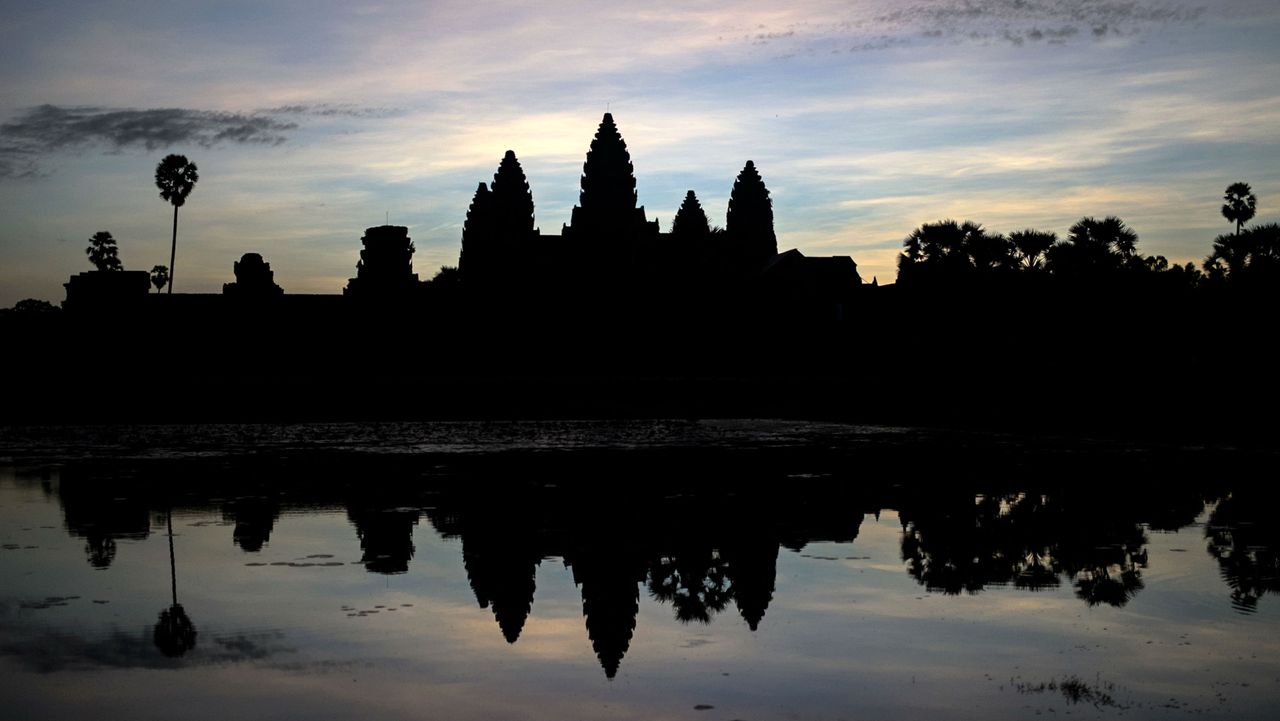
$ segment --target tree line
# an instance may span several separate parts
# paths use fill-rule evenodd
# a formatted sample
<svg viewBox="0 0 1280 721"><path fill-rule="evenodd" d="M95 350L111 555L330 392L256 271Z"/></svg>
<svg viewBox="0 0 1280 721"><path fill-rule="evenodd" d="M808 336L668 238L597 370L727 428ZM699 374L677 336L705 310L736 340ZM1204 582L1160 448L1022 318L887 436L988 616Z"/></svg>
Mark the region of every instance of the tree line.
<svg viewBox="0 0 1280 721"><path fill-rule="evenodd" d="M1244 227L1256 214L1257 200L1248 183L1238 182L1227 187L1220 213L1235 226L1235 232L1216 236L1210 253L1202 263L1171 264L1164 256L1140 254L1137 233L1118 217L1084 217L1071 226L1063 239L1054 232L1028 228L1005 234L993 233L974 221L943 220L922 225L903 240L903 251L898 258L898 283L905 287L922 287L1021 277L1048 277L1075 282L1122 284L1144 277L1158 277L1172 286L1270 285L1280 278L1280 225L1273 223Z"/></svg>

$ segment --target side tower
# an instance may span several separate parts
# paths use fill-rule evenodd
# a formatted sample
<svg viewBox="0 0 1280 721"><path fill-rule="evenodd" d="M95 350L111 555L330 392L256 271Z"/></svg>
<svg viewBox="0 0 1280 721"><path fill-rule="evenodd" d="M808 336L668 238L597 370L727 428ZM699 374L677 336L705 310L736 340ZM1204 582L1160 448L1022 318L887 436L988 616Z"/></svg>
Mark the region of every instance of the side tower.
<svg viewBox="0 0 1280 721"><path fill-rule="evenodd" d="M406 226L383 225L366 229L362 242L363 246L357 266L357 277L350 279L343 295L365 299L390 300L409 300L421 287L417 274L412 270L412 259L415 249Z"/></svg>
<svg viewBox="0 0 1280 721"><path fill-rule="evenodd" d="M490 186L480 183L468 212L463 231L459 269L464 283L474 288L501 289L515 283L520 273L528 270L529 257L539 233L534 224L534 203L527 179L514 152L507 150Z"/></svg>

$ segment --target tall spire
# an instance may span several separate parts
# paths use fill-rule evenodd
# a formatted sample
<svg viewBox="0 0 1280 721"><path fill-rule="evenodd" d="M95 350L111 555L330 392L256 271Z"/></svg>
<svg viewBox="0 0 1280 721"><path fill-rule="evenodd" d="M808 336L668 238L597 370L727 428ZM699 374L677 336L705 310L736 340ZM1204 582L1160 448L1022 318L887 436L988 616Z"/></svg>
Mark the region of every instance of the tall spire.
<svg viewBox="0 0 1280 721"><path fill-rule="evenodd" d="M710 233L709 223L705 213L693 190L689 190L681 206L674 217L671 230L672 235L680 237L702 237Z"/></svg>
<svg viewBox="0 0 1280 721"><path fill-rule="evenodd" d="M463 230L462 253L459 263L459 269L464 281L471 284L501 284L509 282L520 264L519 257L527 248L526 242L535 234L533 198L526 177L514 152L508 149L503 157L490 185L479 184L467 215Z"/></svg>
<svg viewBox="0 0 1280 721"><path fill-rule="evenodd" d="M587 154L583 168L579 205L573 210L571 226L575 231L596 235L615 235L635 230L643 221L643 209L637 207L637 196L634 169L627 149L610 113L605 113Z"/></svg>
<svg viewBox="0 0 1280 721"><path fill-rule="evenodd" d="M619 132L610 113L605 113L585 160L581 182L580 206L586 211L594 213L604 213L617 212L620 218L636 207L637 199L633 166L626 145Z"/></svg>
<svg viewBox="0 0 1280 721"><path fill-rule="evenodd" d="M512 150L507 150L494 177L491 188L498 236L509 242L522 240L534 231L534 205L532 195L525 175L517 158Z"/></svg>
<svg viewBox="0 0 1280 721"><path fill-rule="evenodd" d="M750 262L762 262L777 254L777 242L773 226L773 215L769 193L753 162L748 160L734 183L728 206L726 228L737 253Z"/></svg>
<svg viewBox="0 0 1280 721"><path fill-rule="evenodd" d="M491 239L494 233L493 224L493 196L485 183L480 182L467 213L463 228L459 269L464 279L483 276L490 266Z"/></svg>

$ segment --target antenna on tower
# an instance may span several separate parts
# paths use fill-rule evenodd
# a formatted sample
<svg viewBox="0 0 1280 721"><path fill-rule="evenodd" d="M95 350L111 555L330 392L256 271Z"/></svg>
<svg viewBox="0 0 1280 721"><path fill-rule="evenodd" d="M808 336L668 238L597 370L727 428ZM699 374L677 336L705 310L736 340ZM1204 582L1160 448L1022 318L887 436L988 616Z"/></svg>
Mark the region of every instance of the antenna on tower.
<svg viewBox="0 0 1280 721"><path fill-rule="evenodd" d="M385 224L389 226L389 211L386 211Z"/></svg>

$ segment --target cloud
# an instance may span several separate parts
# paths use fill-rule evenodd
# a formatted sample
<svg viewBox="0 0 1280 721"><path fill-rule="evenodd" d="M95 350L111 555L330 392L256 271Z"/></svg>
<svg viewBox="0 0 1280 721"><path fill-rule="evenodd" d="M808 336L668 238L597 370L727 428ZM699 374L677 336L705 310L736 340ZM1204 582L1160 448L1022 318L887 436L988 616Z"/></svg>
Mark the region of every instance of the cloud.
<svg viewBox="0 0 1280 721"><path fill-rule="evenodd" d="M41 174L39 158L46 153L89 146L103 146L111 152L138 146L149 151L179 145L196 145L207 148L224 143L246 145L278 145L286 141L288 134L300 127L297 123L262 113L253 114L180 108L150 109L113 109L94 107L63 107L45 104L26 110L15 119L0 126L0 177L33 177Z"/></svg>
<svg viewBox="0 0 1280 721"><path fill-rule="evenodd" d="M347 103L318 103L316 104L291 104L260 110L257 114L276 115L297 115L322 117L383 118L401 112L395 108L365 107Z"/></svg>
<svg viewBox="0 0 1280 721"><path fill-rule="evenodd" d="M1136 37L1164 28L1200 23L1208 12L1208 7L1179 0L937 0L932 2L856 4L842 16L819 19L802 9L792 16L774 20L769 26L758 26L737 37L753 45L794 40L799 46L796 53L813 54L820 49L811 45L831 44L830 52L880 50L916 44L1006 43L1019 46L1041 43L1058 45L1076 41L1101 41L1114 37Z"/></svg>

